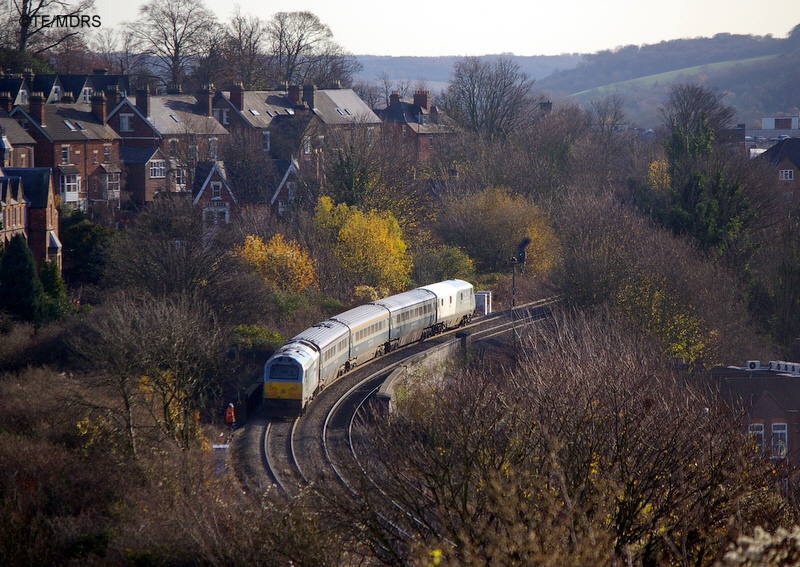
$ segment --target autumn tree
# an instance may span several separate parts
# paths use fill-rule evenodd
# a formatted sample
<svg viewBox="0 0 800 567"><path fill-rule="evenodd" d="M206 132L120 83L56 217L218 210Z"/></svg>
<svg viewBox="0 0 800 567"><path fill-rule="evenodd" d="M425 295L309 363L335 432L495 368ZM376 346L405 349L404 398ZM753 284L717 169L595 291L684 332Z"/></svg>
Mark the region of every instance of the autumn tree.
<svg viewBox="0 0 800 567"><path fill-rule="evenodd" d="M505 271L518 243L525 237L532 239L528 249L528 265L533 272L544 275L554 265L557 255L557 240L545 214L525 197L513 194L506 188L492 187L479 193L453 197L448 200L439 221L439 231L446 242L459 247L471 257L483 271Z"/></svg>
<svg viewBox="0 0 800 567"><path fill-rule="evenodd" d="M243 258L250 268L258 274L271 288L284 292L299 293L314 285L316 281L316 277L312 258L304 248L296 242L286 240L279 232L265 243L259 236L248 236L238 250L239 255Z"/></svg>
<svg viewBox="0 0 800 567"><path fill-rule="evenodd" d="M127 28L138 43L140 51L153 58L154 65L161 74L161 79L165 85L180 85L197 59L201 55L207 33L216 24L216 19L212 12L201 3L188 0L170 0L166 2L152 1L140 7L138 20L127 24Z"/></svg>
<svg viewBox="0 0 800 567"><path fill-rule="evenodd" d="M373 211L365 212L356 207L349 207L344 204L335 205L329 197L321 197L318 202L315 210L314 221L315 225L328 241L333 250L334 255L345 274L355 283L388 290L404 290L407 285L411 267L411 262L400 226L392 214Z"/></svg>

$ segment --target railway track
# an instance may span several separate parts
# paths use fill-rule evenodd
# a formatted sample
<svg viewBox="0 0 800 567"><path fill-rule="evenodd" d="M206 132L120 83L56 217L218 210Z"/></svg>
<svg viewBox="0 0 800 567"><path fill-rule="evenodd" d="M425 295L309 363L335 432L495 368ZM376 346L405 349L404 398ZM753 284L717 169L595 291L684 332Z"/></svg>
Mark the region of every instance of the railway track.
<svg viewBox="0 0 800 567"><path fill-rule="evenodd" d="M366 415L368 402L393 370L421 352L453 340L457 331L470 332L472 344L508 334L525 321L544 317L553 300L540 300L516 308L513 321L508 310L477 319L468 325L422 342L412 344L374 360L349 372L321 392L307 407L303 415L291 419L274 417L262 414L249 425L260 431L259 436L253 432L243 437L243 441L252 443L255 438L259 439L263 467L240 467L261 478L243 479L246 486L272 486L277 493L291 498L305 487L320 481L336 478L347 486L356 480L349 477L354 470L363 470L354 441L354 424Z"/></svg>

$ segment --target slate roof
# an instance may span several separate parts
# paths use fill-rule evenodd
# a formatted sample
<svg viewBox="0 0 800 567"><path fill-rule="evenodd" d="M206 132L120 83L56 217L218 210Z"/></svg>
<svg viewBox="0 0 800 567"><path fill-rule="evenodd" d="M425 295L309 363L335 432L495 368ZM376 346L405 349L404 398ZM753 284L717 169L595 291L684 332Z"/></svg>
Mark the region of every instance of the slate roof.
<svg viewBox="0 0 800 567"><path fill-rule="evenodd" d="M0 92L10 92L12 99L16 103L19 93L22 88L25 88L30 95L30 90L27 84L23 78L13 77L2 77L0 80Z"/></svg>
<svg viewBox="0 0 800 567"><path fill-rule="evenodd" d="M200 107L197 103L195 95L160 95L150 97L150 123L163 135L184 135L190 133L208 135L224 135L229 132L212 117L202 115Z"/></svg>
<svg viewBox="0 0 800 567"><path fill-rule="evenodd" d="M8 167L2 169L3 174L9 177L21 178L23 190L31 208L45 208L48 204L48 197L50 192L52 171L50 168L12 168Z"/></svg>
<svg viewBox="0 0 800 567"><path fill-rule="evenodd" d="M0 117L0 124L5 130L5 134L12 146L31 145L35 145L35 141L18 123L14 118Z"/></svg>
<svg viewBox="0 0 800 567"><path fill-rule="evenodd" d="M380 124L381 120L357 94L351 89L324 89L315 91L313 113L326 124L350 124L355 121L361 124Z"/></svg>
<svg viewBox="0 0 800 567"><path fill-rule="evenodd" d="M85 140L89 139L98 140L107 140L120 139L119 135L108 125L104 125L92 114L90 105L80 103L68 104L50 104L44 105L45 118L45 130L51 139L59 141Z"/></svg>
<svg viewBox="0 0 800 567"><path fill-rule="evenodd" d="M120 157L122 162L127 165L140 164L144 164L151 160L156 153L159 153L159 148L157 147L142 148L134 147L120 147Z"/></svg>
<svg viewBox="0 0 800 567"><path fill-rule="evenodd" d="M84 86L86 86L88 79L88 75L59 75L59 80L60 80L65 92L69 92L76 101L81 99Z"/></svg>
<svg viewBox="0 0 800 567"><path fill-rule="evenodd" d="M788 138L778 142L760 155L757 159L767 159L771 164L776 165L783 159L787 159L796 167L800 168L800 138Z"/></svg>
<svg viewBox="0 0 800 567"><path fill-rule="evenodd" d="M31 92L39 92L43 94L48 101L57 80L60 87L61 85L57 75L35 75L32 79L30 84Z"/></svg>

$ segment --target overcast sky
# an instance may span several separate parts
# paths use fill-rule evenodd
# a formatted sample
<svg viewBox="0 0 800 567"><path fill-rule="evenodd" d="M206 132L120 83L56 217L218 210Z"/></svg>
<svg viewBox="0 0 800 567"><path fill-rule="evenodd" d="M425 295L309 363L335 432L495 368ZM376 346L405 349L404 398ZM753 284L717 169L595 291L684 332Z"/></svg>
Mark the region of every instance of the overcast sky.
<svg viewBox="0 0 800 567"><path fill-rule="evenodd" d="M652 44L665 40L696 37L710 37L719 33L766 35L782 38L800 22L800 0L771 0L765 3L752 0L571 0L491 2L468 0L393 1L355 0L305 0L266 2L259 0L239 0L242 13L250 13L267 20L278 11L311 11L332 29L336 41L352 54L430 56L453 55L457 56L508 53L519 55L551 55L565 53L590 53L629 44ZM136 19L141 2L136 0L96 0L94 12L101 17L103 28L114 27L123 21ZM206 0L206 4L223 21L230 19L235 3L228 0Z"/></svg>

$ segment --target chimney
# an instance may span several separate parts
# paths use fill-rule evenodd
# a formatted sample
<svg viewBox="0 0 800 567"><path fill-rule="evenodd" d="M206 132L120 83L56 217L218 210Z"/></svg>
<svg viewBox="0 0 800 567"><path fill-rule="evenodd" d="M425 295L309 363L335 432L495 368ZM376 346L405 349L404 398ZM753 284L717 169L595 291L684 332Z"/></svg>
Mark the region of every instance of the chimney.
<svg viewBox="0 0 800 567"><path fill-rule="evenodd" d="M101 91L93 95L91 99L91 113L101 124L106 125L106 97Z"/></svg>
<svg viewBox="0 0 800 567"><path fill-rule="evenodd" d="M107 75L108 73L108 69L102 68L94 68L93 71L94 75Z"/></svg>
<svg viewBox="0 0 800 567"><path fill-rule="evenodd" d="M210 117L212 116L213 87L213 86L214 85L205 85L199 89L196 96L197 102L203 115Z"/></svg>
<svg viewBox="0 0 800 567"><path fill-rule="evenodd" d="M119 88L117 85L109 85L106 90L107 112L109 112L118 105L121 99Z"/></svg>
<svg viewBox="0 0 800 567"><path fill-rule="evenodd" d="M40 125L44 125L44 105L45 99L42 92L34 92L29 98L29 115Z"/></svg>
<svg viewBox="0 0 800 567"><path fill-rule="evenodd" d="M178 83L172 83L167 87L166 92L166 94L171 95L175 95L182 94L182 85Z"/></svg>
<svg viewBox="0 0 800 567"><path fill-rule="evenodd" d="M401 100L400 93L399 91L393 91L390 96L389 99L389 104L392 105L399 102Z"/></svg>
<svg viewBox="0 0 800 567"><path fill-rule="evenodd" d="M304 84L303 87L303 101L308 105L309 109L314 110L314 102L316 90L316 86L312 84Z"/></svg>
<svg viewBox="0 0 800 567"><path fill-rule="evenodd" d="M237 83L231 86L230 97L231 102L240 112L243 108L243 96L244 92L243 85L239 83Z"/></svg>
<svg viewBox="0 0 800 567"><path fill-rule="evenodd" d="M413 101L414 105L421 107L423 109L428 110L430 102L430 91L417 91L414 95Z"/></svg>
<svg viewBox="0 0 800 567"><path fill-rule="evenodd" d="M135 105L144 116L150 118L150 96L149 92L146 88L144 89L138 89L136 92L136 101Z"/></svg>
<svg viewBox="0 0 800 567"><path fill-rule="evenodd" d="M13 100L11 96L10 92L0 92L0 108L7 113L10 113L13 107Z"/></svg>
<svg viewBox="0 0 800 567"><path fill-rule="evenodd" d="M289 100L294 106L298 106L301 102L300 87L299 85L288 85L288 96Z"/></svg>

